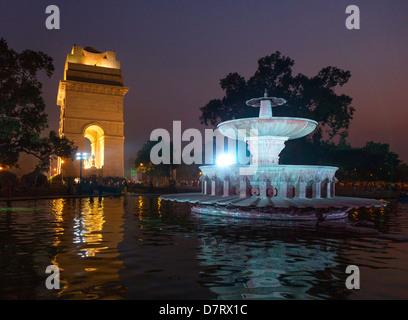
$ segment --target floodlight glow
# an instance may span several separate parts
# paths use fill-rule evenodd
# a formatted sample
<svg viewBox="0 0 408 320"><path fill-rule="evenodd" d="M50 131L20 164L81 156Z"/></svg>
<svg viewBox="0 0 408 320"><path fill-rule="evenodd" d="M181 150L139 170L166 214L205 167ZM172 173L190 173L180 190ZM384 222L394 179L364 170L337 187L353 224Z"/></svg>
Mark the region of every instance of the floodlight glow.
<svg viewBox="0 0 408 320"><path fill-rule="evenodd" d="M83 160L87 159L88 154L86 153L77 153L76 156L76 160Z"/></svg>
<svg viewBox="0 0 408 320"><path fill-rule="evenodd" d="M231 165L233 165L235 163L234 159L231 155L227 154L221 154L217 159L216 164L221 167L225 167Z"/></svg>

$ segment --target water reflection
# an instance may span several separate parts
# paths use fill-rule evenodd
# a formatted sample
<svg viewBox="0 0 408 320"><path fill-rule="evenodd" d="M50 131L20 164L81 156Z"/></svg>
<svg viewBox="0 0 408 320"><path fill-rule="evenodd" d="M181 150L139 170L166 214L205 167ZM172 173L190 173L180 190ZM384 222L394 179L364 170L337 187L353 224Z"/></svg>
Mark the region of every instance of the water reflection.
<svg viewBox="0 0 408 320"><path fill-rule="evenodd" d="M63 233L59 233L60 249L53 260L54 264L60 267L61 273L61 278L64 282L58 296L62 297L80 299L101 298L112 298L121 296L126 289L120 285L118 277L118 270L123 266L118 258L117 244L122 241L123 209L123 198L110 199L100 198L95 200L91 198L80 199L62 200L62 203L53 203L54 212L60 212L64 219L65 228ZM103 288L107 286L111 289L105 293ZM104 260L103 265L97 260Z"/></svg>
<svg viewBox="0 0 408 320"><path fill-rule="evenodd" d="M123 240L123 198L97 199L87 199L66 199L44 200L16 203L17 208L26 205L27 211L18 211L8 210L6 215L0 215L0 270L0 280L2 285L0 291L0 297L13 299L20 298L28 299L33 298L45 298L49 299L60 298L82 299L105 298L121 298L127 290L119 282L118 271L124 266L118 258L117 244ZM61 290L57 291L47 290L45 286L45 268L51 264L58 266L61 272Z"/></svg>
<svg viewBox="0 0 408 320"><path fill-rule="evenodd" d="M329 294L320 291L316 296L314 288L320 286L323 282L336 284L336 274L339 270L340 263L338 257L341 251L331 244L334 240L323 242L315 241L313 233L307 229L288 227L289 228L277 227L272 223L240 220L230 221L205 217L201 217L202 231L200 235L201 244L198 258L203 266L208 268L207 276L215 279L207 283L211 290L216 293L219 299L296 299L327 298ZM319 273L328 275L324 278L315 278ZM216 227L210 228L214 222Z"/></svg>
<svg viewBox="0 0 408 320"><path fill-rule="evenodd" d="M173 203L162 201L157 197L127 197L124 218L124 239L119 245L120 258L123 260L124 268L119 271L120 280L127 288L126 299L209 299L217 297L201 284L200 266L196 256L199 241L195 235L195 220L191 219L189 206L180 206Z"/></svg>
<svg viewBox="0 0 408 320"><path fill-rule="evenodd" d="M396 291L382 289L386 287L401 287L400 282L408 283L408 266L401 266L408 261L408 255L404 248L406 244L385 241L375 238L356 237L339 233L323 233L315 229L297 225L288 225L285 229L281 224L265 221L252 221L202 216L197 218L201 227L199 235L201 241L199 257L202 266L206 267L206 285L216 294L218 299L330 299L390 297L407 297L408 293L401 290ZM355 211L353 220L366 220L368 216L386 231L391 226L396 207L394 203L386 209ZM352 264L358 265L364 277L363 286L374 290L349 291L345 287L346 267ZM408 233L408 218L406 214L403 223L397 224L403 228L398 231ZM398 208L396 212L403 211L408 212L407 207ZM382 279L376 279L380 273ZM381 280L386 278L388 282Z"/></svg>
<svg viewBox="0 0 408 320"><path fill-rule="evenodd" d="M108 248L106 247L91 247L94 245L98 246L98 244L103 242L103 237L102 233L104 222L105 224L104 215L103 200L96 202L85 199L84 203L80 206L78 215L73 218L74 224L73 226L74 230L74 235L73 243L75 244L82 243L87 244L86 248L82 248L79 255L88 257L93 256L99 251Z"/></svg>
<svg viewBox="0 0 408 320"><path fill-rule="evenodd" d="M136 299L301 299L408 298L405 288L408 284L408 255L405 244L375 238L347 237L340 233L324 233L316 230L313 225L297 225L283 226L275 223L192 215L189 205L162 201L157 197L129 197L40 200L0 205L0 298L11 299L56 299L115 299L119 298ZM352 220L372 220L381 231L408 234L408 205L392 205L379 211L364 209L352 213ZM345 288L345 267L351 264L358 265L363 276L362 290L351 292ZM45 289L45 268L52 263L61 268L61 291L52 291Z"/></svg>

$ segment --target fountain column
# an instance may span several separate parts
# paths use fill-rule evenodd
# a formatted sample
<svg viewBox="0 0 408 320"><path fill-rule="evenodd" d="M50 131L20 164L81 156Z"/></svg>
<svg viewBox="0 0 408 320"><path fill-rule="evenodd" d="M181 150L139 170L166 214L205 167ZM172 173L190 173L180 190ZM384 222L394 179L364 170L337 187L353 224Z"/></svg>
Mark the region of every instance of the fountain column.
<svg viewBox="0 0 408 320"><path fill-rule="evenodd" d="M265 197L267 196L266 191L267 193L267 180L265 179L261 179L260 181L259 188L260 192L259 196L261 197Z"/></svg>
<svg viewBox="0 0 408 320"><path fill-rule="evenodd" d="M229 196L229 192L230 186L229 182L230 182L228 177L226 177L224 178L223 187L223 196Z"/></svg>
<svg viewBox="0 0 408 320"><path fill-rule="evenodd" d="M300 182L299 183L299 198L306 198L306 189L307 183L303 181L302 181Z"/></svg>
<svg viewBox="0 0 408 320"><path fill-rule="evenodd" d="M319 199L321 198L321 183L320 181L318 182L314 182L313 187L313 197Z"/></svg>
<svg viewBox="0 0 408 320"><path fill-rule="evenodd" d="M262 137L256 136L250 136L246 140L248 144L248 149L251 153L253 157L252 162L253 165L279 165L279 155L285 147L285 142L289 139L286 137L272 137L266 136Z"/></svg>
<svg viewBox="0 0 408 320"><path fill-rule="evenodd" d="M211 180L211 195L214 195L212 196L216 195L217 183L217 177L215 176L213 176Z"/></svg>
<svg viewBox="0 0 408 320"><path fill-rule="evenodd" d="M260 104L260 108L259 117L262 118L270 118L273 116L272 113L272 105L270 100L268 100L264 99L266 100L261 100ZM266 94L265 92L264 97L267 97L267 93Z"/></svg>
<svg viewBox="0 0 408 320"><path fill-rule="evenodd" d="M260 108L259 115L259 125L258 129L250 128L250 136L245 138L245 140L248 144L248 148L252 155L252 165L279 165L279 154L285 147L285 143L290 137L271 135L266 135L262 132L267 132L270 125L270 120L273 119L272 107L284 104L287 100L272 97L268 97L267 91L265 89L264 97L247 101L247 104L251 106Z"/></svg>
<svg viewBox="0 0 408 320"><path fill-rule="evenodd" d="M333 177L332 188L332 197L335 197L335 186L338 181L339 180L335 177Z"/></svg>
<svg viewBox="0 0 408 320"><path fill-rule="evenodd" d="M207 179L204 179L203 182L203 194L206 195L207 195L207 183L208 183Z"/></svg>
<svg viewBox="0 0 408 320"><path fill-rule="evenodd" d="M332 197L331 194L331 186L332 182L328 181L327 186L327 198L331 198Z"/></svg>
<svg viewBox="0 0 408 320"><path fill-rule="evenodd" d="M281 181L279 185L278 196L279 196L284 199L288 198L287 197L287 183L286 181L282 181L282 183Z"/></svg>
<svg viewBox="0 0 408 320"><path fill-rule="evenodd" d="M246 177L244 176L240 178L240 197L247 197L248 195L248 181Z"/></svg>

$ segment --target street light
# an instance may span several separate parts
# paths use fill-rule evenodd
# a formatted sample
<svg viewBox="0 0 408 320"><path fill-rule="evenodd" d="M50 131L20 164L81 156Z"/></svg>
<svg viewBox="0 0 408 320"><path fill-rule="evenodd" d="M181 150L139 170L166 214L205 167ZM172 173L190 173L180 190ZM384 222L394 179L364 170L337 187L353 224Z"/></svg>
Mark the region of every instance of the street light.
<svg viewBox="0 0 408 320"><path fill-rule="evenodd" d="M61 179L62 183L64 183L63 176L63 168L64 160L61 160L60 173L61 171Z"/></svg>

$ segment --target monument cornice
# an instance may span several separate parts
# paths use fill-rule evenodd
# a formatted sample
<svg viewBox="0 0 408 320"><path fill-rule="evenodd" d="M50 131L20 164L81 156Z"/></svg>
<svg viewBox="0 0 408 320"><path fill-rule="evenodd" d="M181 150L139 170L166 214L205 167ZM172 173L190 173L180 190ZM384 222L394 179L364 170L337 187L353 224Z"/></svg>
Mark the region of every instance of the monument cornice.
<svg viewBox="0 0 408 320"><path fill-rule="evenodd" d="M113 120L99 119L91 118L93 119L88 118L74 117L65 117L65 120L74 120L89 121L89 123L93 123L97 124L100 123L111 123L124 124L124 121L122 120Z"/></svg>
<svg viewBox="0 0 408 320"><path fill-rule="evenodd" d="M125 137L123 136L107 134L105 134L101 137L107 138L121 140L125 140ZM62 132L62 134L63 136L68 134L69 135L74 135L82 137L83 135L83 133L79 133L70 131L66 131Z"/></svg>
<svg viewBox="0 0 408 320"><path fill-rule="evenodd" d="M128 92L129 88L127 87L108 85L95 83L74 81L72 80L61 80L59 86L57 104L61 105L62 100L65 96L65 93L67 90L72 91L92 93L108 95L112 95L123 96Z"/></svg>

